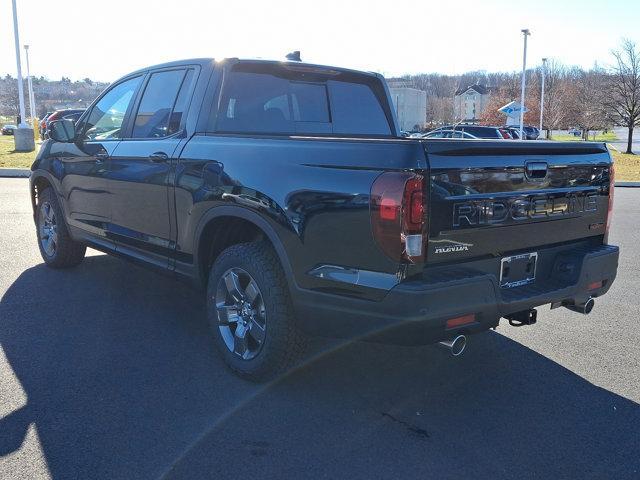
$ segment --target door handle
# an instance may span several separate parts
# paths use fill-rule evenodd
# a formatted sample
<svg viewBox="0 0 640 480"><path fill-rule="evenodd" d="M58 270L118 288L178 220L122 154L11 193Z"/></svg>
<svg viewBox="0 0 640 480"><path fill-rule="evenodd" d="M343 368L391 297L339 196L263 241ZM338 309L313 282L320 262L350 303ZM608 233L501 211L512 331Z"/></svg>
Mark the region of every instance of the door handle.
<svg viewBox="0 0 640 480"><path fill-rule="evenodd" d="M149 155L149 160L157 163L166 161L168 159L168 155L166 153L159 151L160 152L155 152Z"/></svg>

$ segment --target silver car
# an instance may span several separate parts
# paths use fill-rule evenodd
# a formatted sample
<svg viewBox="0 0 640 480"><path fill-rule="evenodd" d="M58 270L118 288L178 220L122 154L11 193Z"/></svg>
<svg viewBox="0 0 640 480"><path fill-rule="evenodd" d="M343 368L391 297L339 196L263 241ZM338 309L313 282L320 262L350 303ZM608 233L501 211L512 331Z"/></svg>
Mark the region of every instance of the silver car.
<svg viewBox="0 0 640 480"><path fill-rule="evenodd" d="M469 133L464 131L454 130L434 130L436 131L429 132L423 135L422 138L445 138L468 139L476 139L479 138Z"/></svg>

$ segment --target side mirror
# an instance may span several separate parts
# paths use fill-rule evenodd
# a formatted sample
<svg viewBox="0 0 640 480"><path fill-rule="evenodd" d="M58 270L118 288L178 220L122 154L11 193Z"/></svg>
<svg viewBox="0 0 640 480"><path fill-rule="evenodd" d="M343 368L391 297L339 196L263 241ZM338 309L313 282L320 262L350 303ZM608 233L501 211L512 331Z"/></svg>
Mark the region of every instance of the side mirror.
<svg viewBox="0 0 640 480"><path fill-rule="evenodd" d="M75 122L70 119L61 119L63 120L53 121L49 126L49 137L55 141L60 142L67 143L74 142L76 135Z"/></svg>

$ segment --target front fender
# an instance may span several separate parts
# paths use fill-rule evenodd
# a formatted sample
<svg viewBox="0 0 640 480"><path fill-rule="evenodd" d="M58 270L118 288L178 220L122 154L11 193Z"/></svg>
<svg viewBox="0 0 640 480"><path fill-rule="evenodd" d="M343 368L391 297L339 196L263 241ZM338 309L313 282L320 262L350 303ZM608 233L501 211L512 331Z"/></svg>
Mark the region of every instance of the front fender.
<svg viewBox="0 0 640 480"><path fill-rule="evenodd" d="M64 202L60 192L60 183L58 179L49 172L45 170L38 169L32 171L29 180L30 196L33 216L35 222L36 198L36 186L43 186L45 183L53 189L55 194L59 201L59 205L66 217L65 206L65 202Z"/></svg>

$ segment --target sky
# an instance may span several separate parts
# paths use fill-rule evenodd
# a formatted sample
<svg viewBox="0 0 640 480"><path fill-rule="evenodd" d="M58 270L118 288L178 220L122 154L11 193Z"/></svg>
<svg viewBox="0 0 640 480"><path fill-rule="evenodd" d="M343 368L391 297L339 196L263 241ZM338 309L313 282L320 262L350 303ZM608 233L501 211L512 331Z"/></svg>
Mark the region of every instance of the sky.
<svg viewBox="0 0 640 480"><path fill-rule="evenodd" d="M301 50L303 61L379 72L387 76L434 72L454 74L477 70L498 71L519 71L522 67L522 28L530 28L527 66L539 65L542 57L554 58L565 64L591 68L596 61L601 67L611 63L611 52L625 36L640 45L640 0L538 0L528 1L466 0L440 1L260 0L255 1L137 0L17 0L21 44L30 44L31 74L56 79L66 76L74 80L86 78L108 82L136 69L172 60L201 57L253 57L279 59L292 50ZM0 75L17 75L10 0L0 0Z"/></svg>

